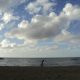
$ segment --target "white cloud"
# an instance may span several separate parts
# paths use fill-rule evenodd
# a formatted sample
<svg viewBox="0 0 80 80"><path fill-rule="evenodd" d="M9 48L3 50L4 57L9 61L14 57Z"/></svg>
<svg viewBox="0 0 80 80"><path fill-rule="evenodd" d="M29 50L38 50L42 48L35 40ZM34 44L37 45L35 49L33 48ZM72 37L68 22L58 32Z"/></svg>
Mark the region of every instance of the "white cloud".
<svg viewBox="0 0 80 80"><path fill-rule="evenodd" d="M0 34L0 39L2 37Z"/></svg>
<svg viewBox="0 0 80 80"><path fill-rule="evenodd" d="M72 28L79 27L80 27L80 21L78 22L72 26L74 27Z"/></svg>
<svg viewBox="0 0 80 80"><path fill-rule="evenodd" d="M27 50L28 51L32 51L30 52L35 51L40 51L40 48L38 47L34 48L26 47L25 52Z"/></svg>
<svg viewBox="0 0 80 80"><path fill-rule="evenodd" d="M4 29L4 24L0 24L0 29L1 31L3 27Z"/></svg>
<svg viewBox="0 0 80 80"><path fill-rule="evenodd" d="M60 33L61 28L62 28L68 24L68 20L66 16L65 17L61 16L57 16L54 12L51 12L49 16L45 16L37 15L35 16L31 19L31 23L27 23L29 22L24 20L19 24L18 23L18 28L15 28L10 31L10 34L8 31L5 35L6 37L15 38L15 37L19 39L29 40L28 39L34 40L32 39L38 40L42 40L54 37L55 35Z"/></svg>
<svg viewBox="0 0 80 80"><path fill-rule="evenodd" d="M69 47L70 48L66 48L69 50L73 49Z"/></svg>
<svg viewBox="0 0 80 80"><path fill-rule="evenodd" d="M24 40L24 44L21 44L11 43L9 40L5 39L1 41L0 44L0 49L4 50L4 48L7 53L9 51L10 52L18 50L22 50L21 51L23 50L23 52L25 48L26 50L26 44L29 51L31 48L29 47L32 47L36 45L38 43L36 41L32 42L34 41L27 41L29 40L25 41ZM33 51L34 51L34 50L33 49Z"/></svg>
<svg viewBox="0 0 80 80"><path fill-rule="evenodd" d="M79 48L76 46L72 47L75 48Z"/></svg>
<svg viewBox="0 0 80 80"><path fill-rule="evenodd" d="M15 22L15 21L5 26L8 28L10 28L14 26Z"/></svg>
<svg viewBox="0 0 80 80"><path fill-rule="evenodd" d="M48 11L49 12L53 11L52 6L55 6L57 4L55 2L51 3L51 2L48 1L50 0L37 0L34 2L32 2L28 4L29 5L25 7L25 10L28 10L30 14L37 13L40 11L42 11L45 15Z"/></svg>
<svg viewBox="0 0 80 80"><path fill-rule="evenodd" d="M9 40L5 39L0 42L0 47L1 51L6 52L7 52L20 51L23 47L24 49L27 48L23 45L19 45L21 44L17 45L16 43L11 43Z"/></svg>
<svg viewBox="0 0 80 80"><path fill-rule="evenodd" d="M53 45L55 46L44 46L43 45L42 50L55 50L59 49L58 45Z"/></svg>
<svg viewBox="0 0 80 80"><path fill-rule="evenodd" d="M18 23L18 27L21 28L27 28L29 26L28 23L29 25L28 21L23 20L19 25Z"/></svg>
<svg viewBox="0 0 80 80"><path fill-rule="evenodd" d="M21 0L20 4L24 3L29 0Z"/></svg>
<svg viewBox="0 0 80 80"><path fill-rule="evenodd" d="M6 23L10 22L12 20L19 20L20 17L18 16L13 16L12 14L8 13L4 13L4 16L0 19L2 20Z"/></svg>
<svg viewBox="0 0 80 80"><path fill-rule="evenodd" d="M21 2L25 1L23 0L0 0L0 11L1 13L13 8L14 7L20 4L21 4Z"/></svg>
<svg viewBox="0 0 80 80"><path fill-rule="evenodd" d="M0 12L0 17L2 15Z"/></svg>
<svg viewBox="0 0 80 80"><path fill-rule="evenodd" d="M80 7L77 5L73 5L75 6L71 5L73 4L67 3L63 9L64 14L68 17L70 18L68 19L76 20L80 20L80 14L79 16L80 12Z"/></svg>
<svg viewBox="0 0 80 80"><path fill-rule="evenodd" d="M29 51L33 52L31 51L46 51L55 50L59 49L58 45L49 46L37 47L34 48L33 46L37 44L36 42L32 43L34 42L27 42L29 41L23 42L26 44L24 45L25 44L20 45L22 44L18 45L15 43L11 43L9 40L5 39L1 41L0 44L0 50L3 51L8 52L21 51L25 51L25 52ZM25 45L31 45L29 46L25 47L27 46ZM34 43L35 43L35 44L34 45Z"/></svg>
<svg viewBox="0 0 80 80"><path fill-rule="evenodd" d="M24 40L24 45L33 46L37 45L37 41L33 40L26 40L25 42Z"/></svg>
<svg viewBox="0 0 80 80"><path fill-rule="evenodd" d="M67 48L65 48L69 50L76 49L80 48L80 46L70 46Z"/></svg>
<svg viewBox="0 0 80 80"><path fill-rule="evenodd" d="M25 3L25 0L22 0L21 3Z"/></svg>
<svg viewBox="0 0 80 80"><path fill-rule="evenodd" d="M15 43L11 43L6 39L4 39L0 44L2 48L10 48L15 46L17 44Z"/></svg>
<svg viewBox="0 0 80 80"><path fill-rule="evenodd" d="M79 43L80 41L80 34L78 35L69 34L71 33L69 32L64 29L63 29L61 33L62 34L57 35L54 39L55 42L61 42L74 43Z"/></svg>
<svg viewBox="0 0 80 80"><path fill-rule="evenodd" d="M76 35L72 34L69 32L67 30L69 26L71 21L74 20L78 20L80 19L80 15L77 14L80 14L80 8L75 6L75 4L73 7L73 5L69 3L68 2L64 8L63 8L62 12L58 15L53 12L51 12L48 16L40 15L36 15L32 18L30 24L29 22L24 20L19 24L18 23L18 28L15 28L10 31L11 32L7 32L6 31L5 36L11 38L15 38L27 40L43 40L51 38L54 38L54 41L59 42L63 42L61 41L73 43L79 42L80 36L80 35ZM72 16L73 14L73 18ZM75 12L76 11L78 12ZM64 28L66 29L63 29Z"/></svg>
<svg viewBox="0 0 80 80"><path fill-rule="evenodd" d="M56 50L60 48L56 45L52 45L54 46L46 46L33 48L27 47L26 48L27 51L45 51Z"/></svg>

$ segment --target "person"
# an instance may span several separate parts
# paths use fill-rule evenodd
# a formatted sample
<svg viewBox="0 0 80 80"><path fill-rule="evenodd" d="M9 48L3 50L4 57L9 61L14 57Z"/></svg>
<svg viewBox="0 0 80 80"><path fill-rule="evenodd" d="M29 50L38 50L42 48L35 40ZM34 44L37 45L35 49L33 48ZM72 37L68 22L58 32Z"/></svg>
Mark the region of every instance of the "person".
<svg viewBox="0 0 80 80"><path fill-rule="evenodd" d="M42 67L43 65L44 59L41 64Z"/></svg>

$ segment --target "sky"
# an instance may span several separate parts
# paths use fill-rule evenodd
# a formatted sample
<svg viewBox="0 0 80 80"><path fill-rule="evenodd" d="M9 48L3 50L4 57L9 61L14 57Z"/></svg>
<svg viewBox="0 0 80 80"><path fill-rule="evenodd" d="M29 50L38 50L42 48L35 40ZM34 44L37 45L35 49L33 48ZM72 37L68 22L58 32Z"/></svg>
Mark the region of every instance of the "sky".
<svg viewBox="0 0 80 80"><path fill-rule="evenodd" d="M80 57L80 0L0 0L0 57L11 57L30 58L39 58L46 57L44 58L51 57Z"/></svg>

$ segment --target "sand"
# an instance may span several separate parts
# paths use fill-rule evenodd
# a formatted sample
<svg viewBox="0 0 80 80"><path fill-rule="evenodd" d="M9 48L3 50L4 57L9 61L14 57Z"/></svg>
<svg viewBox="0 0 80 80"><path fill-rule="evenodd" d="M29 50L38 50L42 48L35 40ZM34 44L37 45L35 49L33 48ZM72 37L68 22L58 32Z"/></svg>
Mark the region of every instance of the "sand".
<svg viewBox="0 0 80 80"><path fill-rule="evenodd" d="M0 67L0 80L80 80L80 66L76 66L66 67L2 67L4 66Z"/></svg>

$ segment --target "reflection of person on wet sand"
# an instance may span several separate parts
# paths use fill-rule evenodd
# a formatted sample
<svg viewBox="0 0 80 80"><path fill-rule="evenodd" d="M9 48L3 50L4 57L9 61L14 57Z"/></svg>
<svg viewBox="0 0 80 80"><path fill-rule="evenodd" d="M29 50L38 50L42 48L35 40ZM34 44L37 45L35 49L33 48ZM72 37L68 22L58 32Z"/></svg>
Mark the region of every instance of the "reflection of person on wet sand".
<svg viewBox="0 0 80 80"><path fill-rule="evenodd" d="M41 64L42 67L43 65L44 59Z"/></svg>

